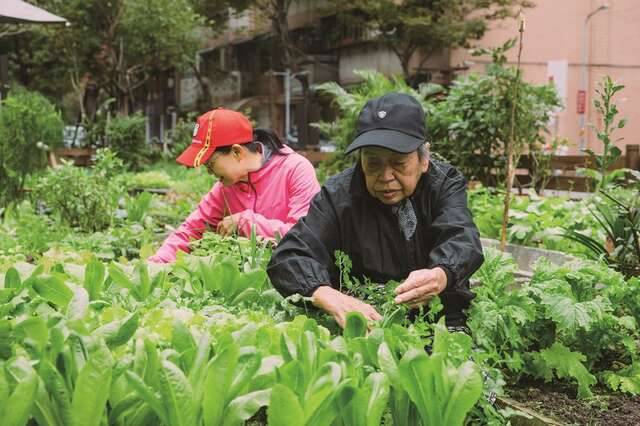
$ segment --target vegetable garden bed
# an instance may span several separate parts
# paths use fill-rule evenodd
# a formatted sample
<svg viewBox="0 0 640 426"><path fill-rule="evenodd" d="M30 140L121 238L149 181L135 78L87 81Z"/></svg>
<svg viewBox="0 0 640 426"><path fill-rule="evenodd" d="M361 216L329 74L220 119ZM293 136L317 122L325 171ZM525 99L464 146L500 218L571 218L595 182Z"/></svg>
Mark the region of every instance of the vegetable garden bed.
<svg viewBox="0 0 640 426"><path fill-rule="evenodd" d="M223 238L209 232L193 246L193 254L166 268L143 264L165 234L193 209L201 193L212 184L209 177L193 173L194 182L183 181L175 169L170 175L160 172L140 175L141 187L158 187L171 180L172 191L165 195L143 193L135 197L122 195L114 223L102 232L84 233L60 223L56 215L38 213L27 202L5 216L0 226L0 365L0 394L0 416L11 402L18 424L90 425L92 421L125 426L141 424L215 424L220 415L235 424L280 424L274 419L297 412L294 424L305 424L304 417L318 408L307 407L306 402L320 387L334 397L317 395L335 414L327 424L359 424L356 418L367 419L368 424L455 424L444 418L426 420L428 415L445 416L449 389L439 390L427 398L435 405L420 409L425 400L409 391L413 379L431 377L427 368L399 379L400 366L430 366L456 378L467 392L477 392L477 372L488 373L479 386L483 393L494 391L518 404L499 410L479 394L464 416L471 424L537 424L530 422L593 424L636 424L640 378L637 356L640 285L637 279L626 280L606 265L577 259L565 253L580 254L575 245L564 251L563 241L546 232L564 223L597 236L590 221L584 220L585 204L550 198L525 197L518 200L510 240L563 251L508 245L516 263L497 257L490 247L498 242L483 239L488 261L474 277L476 298L469 317L474 340L460 333L448 333L425 322L407 323L382 292L355 295L379 306L388 318L367 334L365 325L354 315L344 334L331 318L316 311L300 297L285 302L269 285L263 272L272 247L257 240ZM207 374L229 361L232 382L245 373L248 381L223 398L215 396L195 377L210 378L214 390L233 388ZM492 231L494 196L480 191L471 196L481 230ZM364 411L376 391L380 391L381 410ZM102 387L110 391L89 402L83 395ZM425 344L436 346L435 357L424 354ZM212 415L203 399L218 400ZM31 394L33 405L14 405L18 399L28 401ZM512 410L532 411L534 420ZM363 287L377 289L378 284L365 282ZM172 401L173 394L186 396Z"/></svg>
<svg viewBox="0 0 640 426"><path fill-rule="evenodd" d="M640 424L640 397L608 392L601 389L592 400L579 400L570 396L571 390L559 384L548 384L534 381L522 382L517 388L509 390L510 396L518 402L518 406L527 408L547 416L547 423L556 420L558 424L598 425L615 426L627 426ZM531 420L522 420L522 423L531 424Z"/></svg>

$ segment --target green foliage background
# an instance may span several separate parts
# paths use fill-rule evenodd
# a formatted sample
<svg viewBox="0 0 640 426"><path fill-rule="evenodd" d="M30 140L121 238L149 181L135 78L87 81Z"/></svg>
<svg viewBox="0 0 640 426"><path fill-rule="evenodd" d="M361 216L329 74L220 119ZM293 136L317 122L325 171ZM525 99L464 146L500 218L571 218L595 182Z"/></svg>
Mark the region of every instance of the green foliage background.
<svg viewBox="0 0 640 426"><path fill-rule="evenodd" d="M0 107L0 182L0 206L4 205L19 198L26 178L30 174L45 167L47 163L47 152L54 149L62 144L63 130L63 122L59 113L49 101L40 94L15 87Z"/></svg>

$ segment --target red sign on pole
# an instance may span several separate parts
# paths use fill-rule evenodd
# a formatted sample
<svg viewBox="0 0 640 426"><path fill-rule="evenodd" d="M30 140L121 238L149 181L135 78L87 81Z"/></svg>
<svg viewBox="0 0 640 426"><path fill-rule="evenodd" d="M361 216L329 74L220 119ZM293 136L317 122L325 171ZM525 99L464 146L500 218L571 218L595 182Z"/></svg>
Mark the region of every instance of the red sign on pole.
<svg viewBox="0 0 640 426"><path fill-rule="evenodd" d="M577 113L580 114L584 114L586 110L586 91L582 90L577 91Z"/></svg>

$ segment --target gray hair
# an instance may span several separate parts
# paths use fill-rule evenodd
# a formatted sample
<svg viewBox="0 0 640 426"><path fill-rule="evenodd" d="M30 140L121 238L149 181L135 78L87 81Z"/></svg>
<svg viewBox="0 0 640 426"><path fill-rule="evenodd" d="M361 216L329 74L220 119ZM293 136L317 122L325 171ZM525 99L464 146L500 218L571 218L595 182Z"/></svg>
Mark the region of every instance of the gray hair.
<svg viewBox="0 0 640 426"><path fill-rule="evenodd" d="M425 143L419 146L417 150L419 160L420 159L421 160L430 158L430 144L429 142L425 142Z"/></svg>

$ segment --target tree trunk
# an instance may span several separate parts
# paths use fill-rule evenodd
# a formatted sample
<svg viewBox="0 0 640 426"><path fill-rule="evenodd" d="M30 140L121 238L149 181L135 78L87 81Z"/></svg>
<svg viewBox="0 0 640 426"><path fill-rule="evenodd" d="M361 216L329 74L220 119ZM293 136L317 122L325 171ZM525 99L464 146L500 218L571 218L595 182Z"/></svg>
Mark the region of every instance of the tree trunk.
<svg viewBox="0 0 640 426"><path fill-rule="evenodd" d="M283 59L282 64L284 69L289 68L296 72L296 64L292 61L291 46L291 42L289 36L288 21L287 17L291 0L275 0L271 2L273 9L271 12L270 17L272 24L272 28L276 35L279 44L283 53Z"/></svg>
<svg viewBox="0 0 640 426"><path fill-rule="evenodd" d="M408 84L411 78L409 64L411 56L407 57L403 55L398 55L401 65L404 79Z"/></svg>
<svg viewBox="0 0 640 426"><path fill-rule="evenodd" d="M511 120L510 135L507 148L507 171L502 225L501 232L501 237L500 250L505 251L507 240L507 230L509 219L509 214L511 198L511 190L515 175L515 169L520 157L522 148L518 139L515 134L516 111L518 102L518 92L520 80L520 70L521 56L523 45L523 37L525 26L524 16L521 12L520 16L519 35L519 48L517 57L516 74L514 85L514 97L511 112Z"/></svg>

